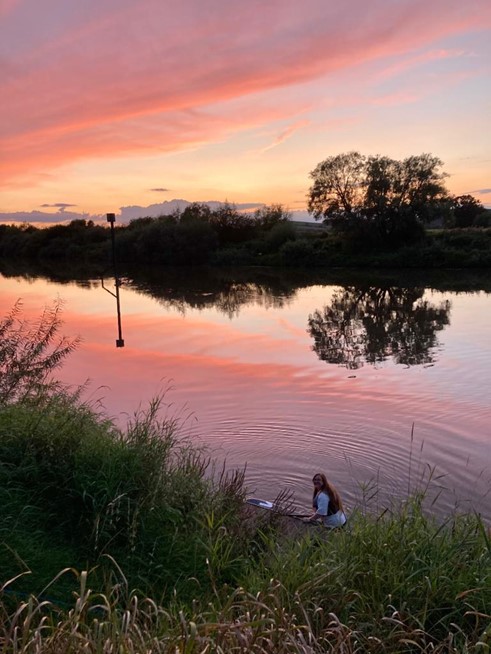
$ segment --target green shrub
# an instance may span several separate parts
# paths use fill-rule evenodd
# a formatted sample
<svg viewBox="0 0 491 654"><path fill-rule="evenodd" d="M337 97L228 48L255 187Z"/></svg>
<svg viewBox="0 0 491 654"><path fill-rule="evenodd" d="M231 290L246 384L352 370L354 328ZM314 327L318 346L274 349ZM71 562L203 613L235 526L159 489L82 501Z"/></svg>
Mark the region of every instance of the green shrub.
<svg viewBox="0 0 491 654"><path fill-rule="evenodd" d="M298 266L303 264L307 261L311 261L314 251L314 246L311 239L304 238L300 238L296 240L285 242L280 248L279 252L283 265L290 266Z"/></svg>
<svg viewBox="0 0 491 654"><path fill-rule="evenodd" d="M279 250L284 243L296 240L296 231L294 225L290 222L281 222L274 225L266 234L261 243L263 253L273 253Z"/></svg>

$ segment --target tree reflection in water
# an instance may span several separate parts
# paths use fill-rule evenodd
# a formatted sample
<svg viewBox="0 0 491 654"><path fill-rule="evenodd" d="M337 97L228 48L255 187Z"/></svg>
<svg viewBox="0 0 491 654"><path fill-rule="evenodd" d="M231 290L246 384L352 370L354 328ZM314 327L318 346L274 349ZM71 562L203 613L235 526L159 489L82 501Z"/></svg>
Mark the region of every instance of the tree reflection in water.
<svg viewBox="0 0 491 654"><path fill-rule="evenodd" d="M240 268L229 270L205 268L188 270L169 268L165 269L147 270L144 275L140 273L134 274L128 278L128 285L135 290L156 298L164 307L175 309L184 315L190 309L202 310L212 308L232 319L237 317L244 307L256 305L268 309L272 308L281 309L294 300L299 286L299 282L277 274L275 270L255 271Z"/></svg>
<svg viewBox="0 0 491 654"><path fill-rule="evenodd" d="M164 306L177 309L180 313L185 314L187 309L191 308L200 309L211 307L224 314L230 319L235 318L239 315L241 309L249 305L257 305L268 309L273 308L280 309L291 302L295 295L295 291L277 295L268 284L249 282L229 282L224 288L216 289L206 288L206 290L198 290L194 293L182 292L182 289L168 288L165 298L158 298Z"/></svg>
<svg viewBox="0 0 491 654"><path fill-rule="evenodd" d="M437 305L423 298L424 288L372 287L346 287L334 293L331 304L311 314L308 319L309 331L314 340L313 349L321 360L355 370L367 363L374 365L390 358L396 363L408 365L429 364L434 361L434 353L438 345L437 332L449 324L450 301L446 300Z"/></svg>

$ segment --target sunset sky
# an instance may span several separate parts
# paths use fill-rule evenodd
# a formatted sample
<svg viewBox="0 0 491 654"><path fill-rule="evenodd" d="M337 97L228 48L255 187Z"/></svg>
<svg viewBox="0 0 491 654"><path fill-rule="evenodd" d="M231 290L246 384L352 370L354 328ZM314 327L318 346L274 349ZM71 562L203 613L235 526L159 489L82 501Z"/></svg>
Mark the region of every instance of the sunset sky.
<svg viewBox="0 0 491 654"><path fill-rule="evenodd" d="M239 204L282 203L294 212L305 209L310 170L325 157L354 149L366 154L384 154L397 158L428 151L444 160L448 188L454 194L471 193L491 207L491 0L346 0L342 3L329 0L51 0L0 0L0 185L0 221L11 218L39 220L118 211L123 207L146 207L181 197L190 201L228 201Z"/></svg>

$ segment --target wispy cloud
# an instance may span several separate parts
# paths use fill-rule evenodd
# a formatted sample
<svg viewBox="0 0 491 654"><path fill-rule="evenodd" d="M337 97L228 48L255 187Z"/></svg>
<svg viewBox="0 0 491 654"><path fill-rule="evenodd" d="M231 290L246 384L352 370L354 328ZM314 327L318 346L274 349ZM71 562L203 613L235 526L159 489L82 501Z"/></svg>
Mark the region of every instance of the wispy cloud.
<svg viewBox="0 0 491 654"><path fill-rule="evenodd" d="M261 149L261 152L266 152L276 147L288 139L296 132L302 128L309 125L311 121L306 119L296 122L285 129L279 134L271 144Z"/></svg>
<svg viewBox="0 0 491 654"><path fill-rule="evenodd" d="M292 120L298 113L298 103L254 107L254 95L301 84L371 60L403 55L449 36L491 25L491 3L487 0L438 0L428 2L405 0L399 2L348 0L342 6L322 0L307 0L301 5L295 0L251 0L247 3L233 3L223 0L186 0L171 5L160 0L143 0L138 3L116 0L87 0L66 10L65 0L52 0L47 7L42 3L11 3L11 11L6 15L3 54L6 70L15 69L15 73L2 77L0 114L2 161L0 175L6 181L81 160L133 154L171 152L223 139L229 134L252 125L264 125L269 120ZM249 113L227 111L228 101L251 98ZM291 125L267 149L275 148L300 128ZM445 57L444 51L431 50L429 57Z"/></svg>
<svg viewBox="0 0 491 654"><path fill-rule="evenodd" d="M370 103L374 106L395 106L417 102L421 96L414 92L398 91L393 93L384 95L370 99Z"/></svg>
<svg viewBox="0 0 491 654"><path fill-rule="evenodd" d="M152 192L156 192L160 193L163 192L167 192L170 190L166 188L150 188L152 189L148 189Z"/></svg>

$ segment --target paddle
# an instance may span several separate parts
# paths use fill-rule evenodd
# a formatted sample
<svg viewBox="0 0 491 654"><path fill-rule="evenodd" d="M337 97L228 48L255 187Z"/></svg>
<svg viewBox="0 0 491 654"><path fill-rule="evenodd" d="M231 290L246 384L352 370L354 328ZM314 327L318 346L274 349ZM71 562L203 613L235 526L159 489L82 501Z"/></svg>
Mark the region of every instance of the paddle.
<svg viewBox="0 0 491 654"><path fill-rule="evenodd" d="M254 498L248 498L245 502L253 506L272 511L286 517L301 520L310 516L303 514L289 513L276 509L274 503L266 500Z"/></svg>

